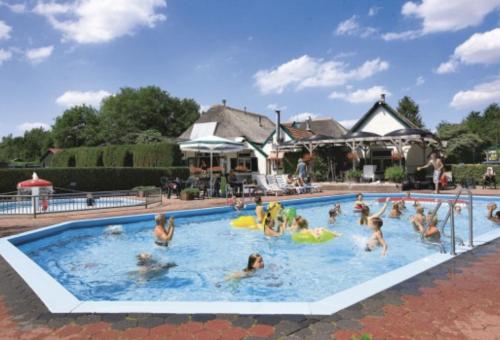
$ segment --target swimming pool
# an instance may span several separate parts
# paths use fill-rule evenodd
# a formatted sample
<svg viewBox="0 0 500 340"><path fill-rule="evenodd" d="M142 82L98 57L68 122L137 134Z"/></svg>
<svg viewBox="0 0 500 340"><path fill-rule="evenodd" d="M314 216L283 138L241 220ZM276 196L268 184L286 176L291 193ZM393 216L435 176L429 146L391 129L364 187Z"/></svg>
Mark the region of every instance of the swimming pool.
<svg viewBox="0 0 500 340"><path fill-rule="evenodd" d="M353 194L302 200L284 201L285 206L294 206L299 214L307 218L311 227L326 227L343 235L324 244L295 244L288 233L280 238L268 238L258 231L231 228L230 221L237 217L237 213L227 208L221 208L176 212L176 228L173 243L167 248L154 245L152 237L153 219L151 215L74 222L9 238L9 243L24 255L23 262L30 262L47 274L44 279L52 279L74 299L74 311L90 310L99 306L108 311L125 308L129 311L140 310L161 310L159 303L163 306L193 306L200 303L223 302L232 304L232 313L248 302L255 308L260 303L288 306L305 307L310 313L317 301L325 307L341 300L348 292L368 284L376 285L375 278L391 282L391 275L399 271L399 280L410 275L412 266L424 270L450 258L449 254L440 254L438 247L423 243L413 230L408 219L415 212L410 203L400 219L384 218L383 233L389 247L387 255L382 258L380 249L370 252L365 252L365 245L372 232L358 224L359 215L353 212L354 199ZM479 241L486 233L492 237L500 236L498 227L484 218L487 203L498 198L474 198L474 231ZM153 276L144 276L137 271L136 254L149 251L159 262L176 264L177 266ZM255 252L262 254L266 266L250 278L239 281L224 281L226 276L245 267L248 255ZM468 213L465 208L455 219L457 236L467 240ZM332 227L327 226L329 208L337 201L341 204L343 212ZM366 200L374 213L383 205L376 200L387 195L367 195ZM108 233L105 227L117 224L123 225L123 233L118 235ZM447 205L437 212L441 220L445 216ZM426 211L432 209L435 203L425 202ZM449 250L449 239L443 238L444 247ZM254 213L250 206L242 215Z"/></svg>

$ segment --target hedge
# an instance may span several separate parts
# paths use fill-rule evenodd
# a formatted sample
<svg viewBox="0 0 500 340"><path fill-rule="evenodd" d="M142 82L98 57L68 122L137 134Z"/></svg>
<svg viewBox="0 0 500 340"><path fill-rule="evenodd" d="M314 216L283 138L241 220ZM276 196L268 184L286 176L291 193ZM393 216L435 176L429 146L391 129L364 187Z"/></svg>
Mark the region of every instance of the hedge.
<svg viewBox="0 0 500 340"><path fill-rule="evenodd" d="M189 168L185 167L141 168L114 168L96 167L94 168L50 168L28 169L0 169L0 192L8 192L16 190L16 184L21 181L31 178L33 171L37 173L39 177L51 181L56 187L67 188L84 191L127 190L139 186L159 186L161 176L172 178L178 177L184 180L189 177Z"/></svg>
<svg viewBox="0 0 500 340"><path fill-rule="evenodd" d="M167 167L181 165L181 152L177 144L165 143L153 143L151 144L121 145L116 145L100 147L83 147L66 149L61 152L54 155L51 166L54 167L97 167L101 166L108 167L135 167L139 168L146 167Z"/></svg>
<svg viewBox="0 0 500 340"><path fill-rule="evenodd" d="M454 182L462 184L466 183L468 180L473 179L477 185L483 182L483 175L485 174L487 167L492 167L495 171L495 173L500 174L500 165L475 164L462 165L452 165L452 173Z"/></svg>

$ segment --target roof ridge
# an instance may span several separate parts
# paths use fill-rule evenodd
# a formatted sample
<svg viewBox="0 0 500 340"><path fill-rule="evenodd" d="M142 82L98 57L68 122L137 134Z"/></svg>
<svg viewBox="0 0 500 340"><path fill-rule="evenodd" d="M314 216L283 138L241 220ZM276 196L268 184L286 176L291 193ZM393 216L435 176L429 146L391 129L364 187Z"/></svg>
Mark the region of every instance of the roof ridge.
<svg viewBox="0 0 500 340"><path fill-rule="evenodd" d="M240 109L225 105L219 104L217 104L213 107L218 106L233 111L237 111L242 113L259 117L265 118L272 122L272 120L266 115L248 111Z"/></svg>

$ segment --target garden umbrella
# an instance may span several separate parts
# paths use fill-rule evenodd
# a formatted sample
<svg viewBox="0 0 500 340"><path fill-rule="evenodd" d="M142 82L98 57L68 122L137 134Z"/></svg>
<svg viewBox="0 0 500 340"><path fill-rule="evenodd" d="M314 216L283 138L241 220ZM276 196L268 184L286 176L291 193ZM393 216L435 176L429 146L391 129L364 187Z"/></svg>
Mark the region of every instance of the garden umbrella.
<svg viewBox="0 0 500 340"><path fill-rule="evenodd" d="M205 137L202 137L187 141L179 143L181 151L206 152L210 154L210 195L212 195L213 189L212 175L213 175L212 169L213 165L213 154L216 153L221 154L240 151L244 148L244 144L240 142L231 141L231 140L216 136L209 136Z"/></svg>

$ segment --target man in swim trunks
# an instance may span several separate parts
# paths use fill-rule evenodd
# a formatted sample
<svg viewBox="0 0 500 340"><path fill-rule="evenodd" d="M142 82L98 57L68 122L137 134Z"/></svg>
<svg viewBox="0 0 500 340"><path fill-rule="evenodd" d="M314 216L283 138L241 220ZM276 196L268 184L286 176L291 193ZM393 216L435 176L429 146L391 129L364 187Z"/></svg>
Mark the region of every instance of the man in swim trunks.
<svg viewBox="0 0 500 340"><path fill-rule="evenodd" d="M493 213L497 207L497 206L495 203L491 203L487 205L488 214L487 218L492 221L498 223L500 223L500 210L495 213Z"/></svg>
<svg viewBox="0 0 500 340"><path fill-rule="evenodd" d="M444 165L442 161L438 156L436 152L432 152L434 153L431 153L429 162L425 165L421 167L417 167L417 171L419 171L422 169L429 168L427 167L432 166L434 170L433 175L433 182L435 186L435 193L439 195L439 188L440 180L444 167Z"/></svg>
<svg viewBox="0 0 500 340"><path fill-rule="evenodd" d="M169 222L168 229L165 229L166 218L164 214L157 214L155 217L156 224L154 230L155 243L158 245L167 246L172 239L173 238L175 226L174 225L174 217L172 216L170 217Z"/></svg>

